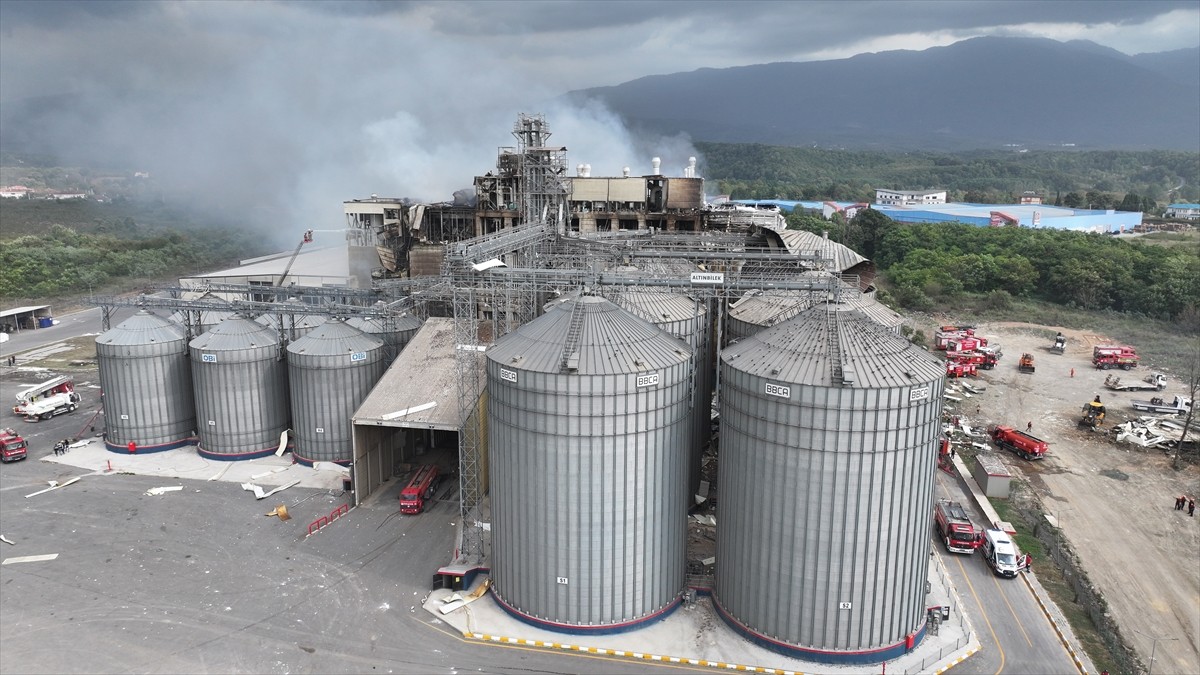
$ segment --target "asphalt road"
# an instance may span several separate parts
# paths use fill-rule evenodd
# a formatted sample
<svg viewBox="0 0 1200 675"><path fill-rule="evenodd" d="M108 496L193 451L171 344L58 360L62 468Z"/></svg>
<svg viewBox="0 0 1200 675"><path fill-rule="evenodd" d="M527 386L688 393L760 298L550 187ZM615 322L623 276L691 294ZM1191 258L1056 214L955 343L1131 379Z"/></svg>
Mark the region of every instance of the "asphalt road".
<svg viewBox="0 0 1200 675"><path fill-rule="evenodd" d="M970 675L990 673L1058 673L1063 674L1079 672L1072 658L1059 640L1051 623L1045 616L1029 588L1021 578L1007 579L996 576L984 562L981 553L966 555L946 552L941 541L934 535L934 545L942 551L948 573L958 591L982 646L981 650L966 661L954 668L952 672ZM977 523L987 523L987 517L975 510L969 497L952 477L939 470L936 491L938 498L949 498L964 505Z"/></svg>
<svg viewBox="0 0 1200 675"><path fill-rule="evenodd" d="M0 358L5 359L11 355L18 355L18 363L22 353L42 347L51 343L90 334L98 334L102 332L102 313L100 308L93 308L55 317L60 323L49 328L26 330L9 334L9 340L0 344ZM123 307L115 309L110 325L115 326L136 312L136 308Z"/></svg>

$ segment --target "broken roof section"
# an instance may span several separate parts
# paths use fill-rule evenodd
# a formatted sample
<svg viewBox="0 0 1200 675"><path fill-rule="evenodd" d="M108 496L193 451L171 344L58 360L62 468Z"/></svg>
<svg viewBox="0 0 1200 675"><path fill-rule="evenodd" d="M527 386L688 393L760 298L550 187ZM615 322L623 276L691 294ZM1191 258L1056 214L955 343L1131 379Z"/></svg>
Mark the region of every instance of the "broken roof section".
<svg viewBox="0 0 1200 675"><path fill-rule="evenodd" d="M446 318L429 318L418 331L364 401L353 417L354 425L368 425L458 431L461 425L455 352L454 321ZM483 382L481 377L478 385L482 391Z"/></svg>

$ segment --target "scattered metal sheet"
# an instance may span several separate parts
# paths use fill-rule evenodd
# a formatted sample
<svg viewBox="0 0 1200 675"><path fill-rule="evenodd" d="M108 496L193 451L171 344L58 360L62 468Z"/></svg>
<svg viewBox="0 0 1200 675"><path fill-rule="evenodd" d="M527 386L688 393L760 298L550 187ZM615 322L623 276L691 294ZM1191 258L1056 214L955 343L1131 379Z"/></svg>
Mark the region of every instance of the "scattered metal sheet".
<svg viewBox="0 0 1200 675"><path fill-rule="evenodd" d="M15 542L12 541L3 535L0 535L0 541L11 545L15 545Z"/></svg>
<svg viewBox="0 0 1200 675"><path fill-rule="evenodd" d="M275 488L269 491L264 491L263 487L250 483L244 483L240 485L244 490L251 491L255 494L256 499L260 500L279 492L299 484L301 481L298 479L292 482Z"/></svg>
<svg viewBox="0 0 1200 675"><path fill-rule="evenodd" d="M59 485L56 481L50 481L51 486L45 489L24 496L27 498L35 496L68 486L80 480L82 477L75 477Z"/></svg>
<svg viewBox="0 0 1200 675"><path fill-rule="evenodd" d="M283 466L267 471L254 474L251 477L252 480L256 480L269 475L280 472L285 471L291 467L289 466Z"/></svg>
<svg viewBox="0 0 1200 675"><path fill-rule="evenodd" d="M158 487L152 488L146 491L145 495L150 496L159 496L168 492L182 491L183 486L168 486L164 487Z"/></svg>
<svg viewBox="0 0 1200 675"><path fill-rule="evenodd" d="M21 563L50 561L56 559L60 555L56 553L54 554L46 554L40 555L22 556L4 559L0 564L1 565L5 565Z"/></svg>

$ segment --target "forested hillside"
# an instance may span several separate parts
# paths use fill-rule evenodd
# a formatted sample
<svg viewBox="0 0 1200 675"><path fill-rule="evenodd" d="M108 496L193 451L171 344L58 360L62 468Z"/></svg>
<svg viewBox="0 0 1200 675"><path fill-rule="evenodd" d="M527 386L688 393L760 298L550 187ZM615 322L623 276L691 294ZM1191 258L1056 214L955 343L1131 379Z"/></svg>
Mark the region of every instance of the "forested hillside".
<svg viewBox="0 0 1200 675"><path fill-rule="evenodd" d="M218 226L160 204L130 202L103 204L92 201L4 200L0 207L0 300L47 299L106 291L123 291L138 281L169 279L234 263L239 259L264 253L262 237L241 229Z"/></svg>
<svg viewBox="0 0 1200 675"><path fill-rule="evenodd" d="M878 211L866 210L844 226L805 214L789 216L789 227L813 231L832 230L832 236L877 262L889 294L899 306L925 311L968 294L983 298L995 309L1005 309L1014 299L1033 299L1081 309L1124 312L1169 321L1177 319L1189 305L1195 306L1200 298L1200 255L1193 237L1186 246L1155 246L1133 239L1051 229L987 228L955 223L925 224L899 224Z"/></svg>
<svg viewBox="0 0 1200 675"><path fill-rule="evenodd" d="M1081 152L1060 151L939 153L930 152L894 153L859 152L761 145L696 143L705 163L701 168L710 194L727 194L736 199L802 199L807 200L874 201L874 189L947 189L950 200L980 203L1014 203L1016 195L1027 190L1042 192L1046 202L1086 208L1118 208L1127 194L1137 195L1139 207L1130 210L1154 211L1140 207L1144 197L1158 210L1173 202L1200 202L1200 153L1160 151L1103 151ZM1081 200L1072 204L1068 196L1075 192Z"/></svg>

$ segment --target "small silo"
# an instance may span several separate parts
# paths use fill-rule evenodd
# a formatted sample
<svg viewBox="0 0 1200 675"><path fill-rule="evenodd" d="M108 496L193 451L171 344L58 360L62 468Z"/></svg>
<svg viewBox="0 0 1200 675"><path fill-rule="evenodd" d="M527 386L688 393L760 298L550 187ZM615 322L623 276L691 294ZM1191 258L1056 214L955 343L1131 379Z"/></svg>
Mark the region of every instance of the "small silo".
<svg viewBox="0 0 1200 675"><path fill-rule="evenodd" d="M196 418L186 336L183 328L147 310L141 310L95 339L100 382L104 393L105 447L115 452L127 453L131 441L138 452L163 451L194 443Z"/></svg>
<svg viewBox="0 0 1200 675"><path fill-rule="evenodd" d="M320 314L304 314L298 311L284 313L264 313L255 320L261 324L281 333L286 341L292 341L297 340L306 335L318 326L325 322L327 316ZM286 302L295 306L297 310L304 310L304 305L295 299L291 299Z"/></svg>
<svg viewBox="0 0 1200 675"><path fill-rule="evenodd" d="M618 305L656 325L661 329L689 343L693 349L695 382L691 407L691 435L688 442L690 455L688 471L688 505L692 504L691 497L698 489L701 478L701 464L703 451L711 435L712 414L711 405L715 373L711 347L711 334L707 302L686 295L656 292L623 292L613 296L612 300Z"/></svg>
<svg viewBox="0 0 1200 675"><path fill-rule="evenodd" d="M423 322L419 317L407 312L393 315L357 316L350 319L345 323L369 335L373 335L383 341L386 358L386 366L391 364L420 328ZM384 302L376 303L376 308L382 308Z"/></svg>
<svg viewBox="0 0 1200 675"><path fill-rule="evenodd" d="M343 319L332 318L287 346L290 396L293 425L294 457L301 463L310 465L315 461L326 461L347 464L353 460L353 437L351 419L355 411L378 381L387 367L383 341L348 325Z"/></svg>
<svg viewBox="0 0 1200 675"><path fill-rule="evenodd" d="M517 618L542 627L568 632L619 631L663 616L677 605L684 586L686 523L686 465L692 350L687 343L599 297L585 295L537 318L503 337L487 353L488 430L492 523L492 577L498 602Z"/></svg>
<svg viewBox="0 0 1200 675"><path fill-rule="evenodd" d="M268 455L276 451L289 420L287 372L283 349L275 331L239 314L235 314L210 330L192 340L189 345L194 387L199 444L198 451L204 457L224 460L247 459Z"/></svg>
<svg viewBox="0 0 1200 675"><path fill-rule="evenodd" d="M928 353L852 309L821 304L778 326L760 332L725 349L721 356L721 440L715 601L720 613L733 627L760 644L792 656L831 663L875 663L894 658L923 637L935 461L945 375L943 366Z"/></svg>

